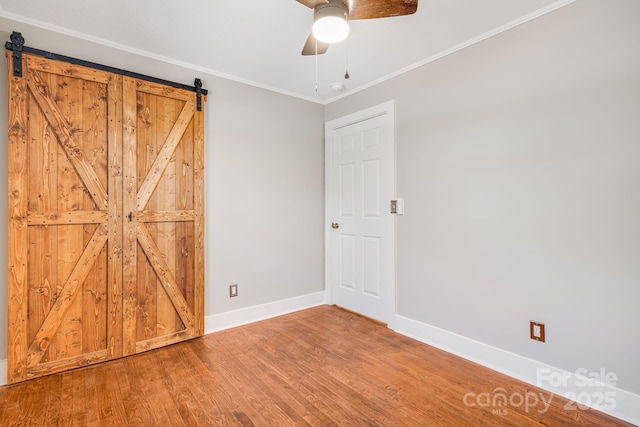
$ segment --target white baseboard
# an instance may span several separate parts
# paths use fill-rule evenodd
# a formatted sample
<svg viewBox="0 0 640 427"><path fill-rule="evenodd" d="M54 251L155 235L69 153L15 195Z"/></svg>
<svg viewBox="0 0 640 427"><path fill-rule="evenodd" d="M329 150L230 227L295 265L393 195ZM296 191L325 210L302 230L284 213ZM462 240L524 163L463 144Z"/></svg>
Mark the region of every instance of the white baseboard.
<svg viewBox="0 0 640 427"><path fill-rule="evenodd" d="M205 317L205 334L231 328L293 312L320 305L326 304L326 300L325 291L314 293L301 296L245 308L208 316Z"/></svg>
<svg viewBox="0 0 640 427"><path fill-rule="evenodd" d="M7 383L7 361L6 359L4 360L0 360L0 386L8 384Z"/></svg>
<svg viewBox="0 0 640 427"><path fill-rule="evenodd" d="M607 381L607 373L600 373L580 372L572 373L456 334L424 323L401 316L396 316L395 331L399 333L510 376L550 392L572 400L567 409L577 409L588 406L633 424L640 425L640 396L613 386L617 380ZM480 401L479 406L487 406L489 401L485 399L474 400L475 395L470 394L465 402L473 405ZM487 396L496 395L503 389L498 388L494 390L486 390ZM605 383L592 381L595 374L599 374L600 378L604 377ZM518 405L523 403L519 396L514 396L513 402ZM499 411L501 408L486 408ZM490 400L495 401L497 396L493 396ZM465 400L465 396L460 396L461 400Z"/></svg>

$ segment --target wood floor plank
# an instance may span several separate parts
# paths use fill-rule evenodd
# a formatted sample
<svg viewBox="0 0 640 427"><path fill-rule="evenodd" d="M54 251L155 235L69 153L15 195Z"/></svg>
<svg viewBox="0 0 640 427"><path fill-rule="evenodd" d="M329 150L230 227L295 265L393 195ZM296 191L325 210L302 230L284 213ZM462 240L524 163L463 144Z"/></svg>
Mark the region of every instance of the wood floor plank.
<svg viewBox="0 0 640 427"><path fill-rule="evenodd" d="M254 425L250 417L244 412L243 407L249 407L241 391L236 389L233 382L228 379L228 374L224 367L225 363L212 363L212 359L208 356L211 352L215 352L219 355L227 350L215 340L195 340L189 343L190 348L192 343L199 344L198 349L195 353L198 358L202 363L202 366L206 368L210 375L218 379L218 380L202 388L202 392L208 395L212 406L215 410L214 425ZM259 416L256 414L251 414L254 419ZM201 381L196 382L202 386ZM232 355L227 355L227 357L232 357Z"/></svg>
<svg viewBox="0 0 640 427"><path fill-rule="evenodd" d="M631 425L594 410L566 410L567 400L468 361L395 333L378 323L333 306L321 306L248 325L211 334L204 337L97 365L0 388L0 426L13 426L337 426L587 426L610 427ZM465 393L498 393L501 389L507 395L542 394L552 401L547 412L542 404L528 408L523 405L487 406L464 404Z"/></svg>
<svg viewBox="0 0 640 427"><path fill-rule="evenodd" d="M268 395L275 396L274 403L283 410L287 417L293 421L294 425L318 425L322 424L318 416L319 412L314 408L310 411L310 406L306 405L307 401L303 398L299 399L300 394L292 390L293 381L285 371L279 369L272 363L265 363L256 358L252 353L254 351L267 352L279 346L278 340L273 339L270 344L264 343L260 346L253 346L253 350L244 361L243 367L247 375L259 379L264 388L263 391ZM249 338L244 330L243 340L248 342Z"/></svg>

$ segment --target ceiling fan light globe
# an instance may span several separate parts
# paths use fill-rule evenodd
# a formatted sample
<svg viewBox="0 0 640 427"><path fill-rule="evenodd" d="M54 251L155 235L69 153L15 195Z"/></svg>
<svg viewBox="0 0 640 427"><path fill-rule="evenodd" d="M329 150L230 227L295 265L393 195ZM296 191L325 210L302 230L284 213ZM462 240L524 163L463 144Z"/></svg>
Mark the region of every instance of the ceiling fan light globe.
<svg viewBox="0 0 640 427"><path fill-rule="evenodd" d="M347 21L341 17L327 16L316 20L314 23L312 30L313 36L319 41L327 43L336 43L345 40L349 33L349 26Z"/></svg>

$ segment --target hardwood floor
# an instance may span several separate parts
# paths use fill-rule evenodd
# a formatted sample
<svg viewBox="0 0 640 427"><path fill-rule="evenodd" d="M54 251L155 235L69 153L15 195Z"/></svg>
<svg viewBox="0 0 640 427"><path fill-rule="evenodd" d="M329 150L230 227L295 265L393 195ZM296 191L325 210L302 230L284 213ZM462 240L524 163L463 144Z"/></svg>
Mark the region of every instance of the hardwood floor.
<svg viewBox="0 0 640 427"><path fill-rule="evenodd" d="M210 426L214 425L261 426L519 426L621 426L630 425L594 410L566 409L567 400L390 331L385 326L336 307L322 306L209 335L204 337L127 358L0 388L0 426ZM490 401L502 392L512 400L506 406L489 406ZM512 396L527 397L532 405L528 407ZM542 400L550 403L547 411Z"/></svg>

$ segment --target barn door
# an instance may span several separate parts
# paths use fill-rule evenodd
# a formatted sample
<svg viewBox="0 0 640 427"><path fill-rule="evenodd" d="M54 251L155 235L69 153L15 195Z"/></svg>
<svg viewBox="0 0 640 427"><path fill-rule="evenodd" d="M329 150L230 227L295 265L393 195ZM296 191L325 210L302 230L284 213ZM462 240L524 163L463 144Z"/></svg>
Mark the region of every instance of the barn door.
<svg viewBox="0 0 640 427"><path fill-rule="evenodd" d="M196 108L196 95L192 92L168 87L128 77L124 77L124 244L124 354L131 354L202 335L204 322L203 303L203 132L203 113Z"/></svg>
<svg viewBox="0 0 640 427"><path fill-rule="evenodd" d="M9 181L8 383L12 383L132 354L202 335L204 327L203 176L203 119L201 89L191 90L124 76L121 70L87 67L23 52L20 63L23 76L14 76L13 56L8 54L9 64Z"/></svg>
<svg viewBox="0 0 640 427"><path fill-rule="evenodd" d="M121 186L121 153L118 147L121 121L121 77L110 73L24 54L22 59L23 77L9 77L9 286L9 334L8 379L11 383L120 356L122 352L121 279L121 222L118 190ZM9 70L14 69L9 55Z"/></svg>

